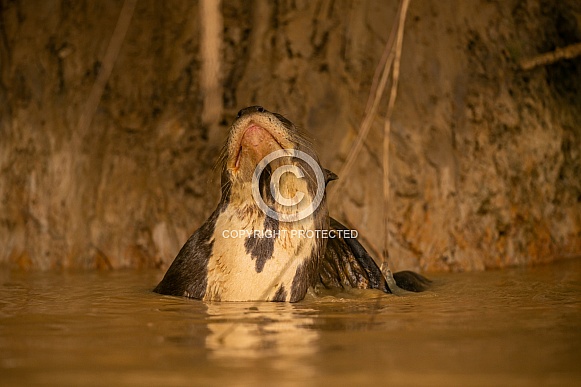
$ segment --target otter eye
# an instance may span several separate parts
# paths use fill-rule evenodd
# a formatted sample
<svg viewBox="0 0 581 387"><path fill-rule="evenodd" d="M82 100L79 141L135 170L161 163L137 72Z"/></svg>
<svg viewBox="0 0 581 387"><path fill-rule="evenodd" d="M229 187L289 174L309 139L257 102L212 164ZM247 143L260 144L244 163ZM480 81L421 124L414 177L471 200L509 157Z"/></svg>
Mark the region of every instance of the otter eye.
<svg viewBox="0 0 581 387"><path fill-rule="evenodd" d="M258 112L262 112L261 113L265 111L265 109L261 106L257 106L257 108L256 108Z"/></svg>
<svg viewBox="0 0 581 387"><path fill-rule="evenodd" d="M244 109L240 110L237 114L237 118L240 118L243 114Z"/></svg>

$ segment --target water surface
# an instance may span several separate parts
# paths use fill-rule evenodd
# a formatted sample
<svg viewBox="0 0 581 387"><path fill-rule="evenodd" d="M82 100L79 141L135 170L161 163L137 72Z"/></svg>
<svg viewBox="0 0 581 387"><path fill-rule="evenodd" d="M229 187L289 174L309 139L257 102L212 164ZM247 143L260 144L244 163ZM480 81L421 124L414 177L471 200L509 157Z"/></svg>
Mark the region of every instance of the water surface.
<svg viewBox="0 0 581 387"><path fill-rule="evenodd" d="M310 295L301 303L210 303L158 295L150 291L164 274L160 272L28 273L0 271L0 385L11 385L298 385L357 385L374 383L417 386L452 385L581 385L581 258L546 266L477 273L431 275L435 283L431 290L422 294L386 295L373 291Z"/></svg>

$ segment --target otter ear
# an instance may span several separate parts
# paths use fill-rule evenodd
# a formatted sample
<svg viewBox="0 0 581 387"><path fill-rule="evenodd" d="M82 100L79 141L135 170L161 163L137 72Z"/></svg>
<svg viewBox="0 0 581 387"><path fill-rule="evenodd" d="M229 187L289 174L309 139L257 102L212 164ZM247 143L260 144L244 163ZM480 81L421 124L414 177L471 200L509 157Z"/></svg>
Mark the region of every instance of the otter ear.
<svg viewBox="0 0 581 387"><path fill-rule="evenodd" d="M325 177L325 187L330 181L337 180L338 178L338 176L334 173L331 171L327 169L323 169Z"/></svg>

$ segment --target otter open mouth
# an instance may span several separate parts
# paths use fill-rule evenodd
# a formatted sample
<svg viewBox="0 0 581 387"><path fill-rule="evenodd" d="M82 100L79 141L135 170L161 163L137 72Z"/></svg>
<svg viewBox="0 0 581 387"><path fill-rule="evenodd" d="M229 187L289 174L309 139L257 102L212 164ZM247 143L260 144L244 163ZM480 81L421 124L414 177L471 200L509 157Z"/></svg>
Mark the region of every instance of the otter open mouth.
<svg viewBox="0 0 581 387"><path fill-rule="evenodd" d="M251 122L242 133L235 149L237 150L234 158L233 169L238 170L241 166L241 160L247 156L255 167L265 156L274 151L283 148L282 144L276 139L270 131L261 126Z"/></svg>
<svg viewBox="0 0 581 387"><path fill-rule="evenodd" d="M272 152L282 149L296 149L299 145L304 143L303 139L295 133L296 129L293 124L282 116L268 111L260 106L252 106L239 111L236 119L230 129L230 136L228 140L226 166L227 170L239 177L252 177L252 172L263 158Z"/></svg>

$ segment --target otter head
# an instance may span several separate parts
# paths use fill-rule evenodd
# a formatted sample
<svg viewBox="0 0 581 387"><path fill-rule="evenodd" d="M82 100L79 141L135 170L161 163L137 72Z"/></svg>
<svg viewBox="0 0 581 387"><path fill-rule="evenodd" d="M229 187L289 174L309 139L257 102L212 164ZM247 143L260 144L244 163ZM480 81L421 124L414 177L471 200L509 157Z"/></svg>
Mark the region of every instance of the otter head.
<svg viewBox="0 0 581 387"><path fill-rule="evenodd" d="M270 112L259 105L241 109L231 127L225 150L225 164L223 169L222 182L223 198L226 197L230 203L249 213L269 208L271 216L278 220L289 221L293 214L315 212L321 204L324 194L324 176L316 156L310 144L291 121L279 114Z"/></svg>
<svg viewBox="0 0 581 387"><path fill-rule="evenodd" d="M298 301L304 298L308 287L315 283L322 258L325 252L326 240L317 232L329 229L329 219L324 196L325 181L330 175L322 170L309 144L292 123L279 114L269 112L257 105L240 111L232 126L223 154L222 187L222 198L213 214L190 238L156 289L159 293L182 295L212 301Z"/></svg>
<svg viewBox="0 0 581 387"><path fill-rule="evenodd" d="M329 219L324 196L324 173L309 143L292 122L278 114L270 112L259 106L253 106L241 110L231 127L228 140L224 148L222 178L222 197L214 227L212 253L207 266L208 278L204 300L258 300L297 301L303 298L308 287L316 281L319 264L327 242L315 233L329 228Z"/></svg>

